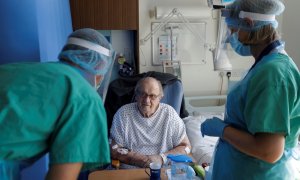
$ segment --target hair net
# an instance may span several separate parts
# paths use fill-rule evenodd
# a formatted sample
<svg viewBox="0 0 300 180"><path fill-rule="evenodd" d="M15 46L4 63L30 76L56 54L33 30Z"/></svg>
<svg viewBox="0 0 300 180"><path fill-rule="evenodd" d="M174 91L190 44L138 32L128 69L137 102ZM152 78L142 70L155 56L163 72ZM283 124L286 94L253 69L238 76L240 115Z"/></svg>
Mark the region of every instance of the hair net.
<svg viewBox="0 0 300 180"><path fill-rule="evenodd" d="M99 32L93 29L87 28L81 29L75 31L69 35L68 41L59 55L59 60L65 59L70 61L78 65L87 71L95 75L104 75L107 71L113 61L115 53L111 45L103 35Z"/></svg>
<svg viewBox="0 0 300 180"><path fill-rule="evenodd" d="M274 28L277 28L278 24L278 23L275 18L271 20L255 20L254 18L254 25L253 27L249 27L245 22L241 20L241 11L248 13L256 13L260 15L260 16L269 15L279 15L284 11L285 7L283 3L279 0L236 0L235 2L227 6L226 9L230 11L230 16L226 18L226 21L227 25L236 28L240 28L244 30L253 31L254 31L265 25L271 24Z"/></svg>

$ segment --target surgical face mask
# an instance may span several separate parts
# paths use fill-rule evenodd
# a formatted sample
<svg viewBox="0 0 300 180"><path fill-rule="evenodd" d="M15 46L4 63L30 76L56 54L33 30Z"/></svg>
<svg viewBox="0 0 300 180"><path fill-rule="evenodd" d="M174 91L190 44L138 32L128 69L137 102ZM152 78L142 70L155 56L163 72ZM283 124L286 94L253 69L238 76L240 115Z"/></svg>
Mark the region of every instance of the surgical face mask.
<svg viewBox="0 0 300 180"><path fill-rule="evenodd" d="M97 77L94 75L87 73L88 74L84 74L86 75L84 76L87 81L91 84L96 91L101 87L102 80L101 79L98 83L97 81Z"/></svg>
<svg viewBox="0 0 300 180"><path fill-rule="evenodd" d="M237 32L234 32L229 38L229 43L230 43L232 48L234 49L236 53L242 56L252 56L250 48L251 47L247 45L243 45L238 39L238 37Z"/></svg>
<svg viewBox="0 0 300 180"><path fill-rule="evenodd" d="M100 79L97 78L97 76L95 76L95 86L94 86L97 91L101 86L103 80L102 77L103 79L102 75L101 78L99 82L96 81Z"/></svg>
<svg viewBox="0 0 300 180"><path fill-rule="evenodd" d="M96 85L95 89L97 90L101 87L101 83L100 83Z"/></svg>

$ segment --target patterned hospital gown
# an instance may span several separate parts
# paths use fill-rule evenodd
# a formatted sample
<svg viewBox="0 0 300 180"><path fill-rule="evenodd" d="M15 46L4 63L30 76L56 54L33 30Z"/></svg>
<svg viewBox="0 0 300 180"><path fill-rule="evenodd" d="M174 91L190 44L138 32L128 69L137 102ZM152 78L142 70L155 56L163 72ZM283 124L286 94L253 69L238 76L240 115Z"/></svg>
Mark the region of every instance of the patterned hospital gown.
<svg viewBox="0 0 300 180"><path fill-rule="evenodd" d="M118 110L114 117L112 126L111 131L111 138L116 141L116 143L136 152L146 155L151 155L163 153L177 146L183 139L186 134L184 123L175 110L170 106L164 103L160 103L159 107L155 113L151 117L147 118L143 117L139 111L136 103L132 103L123 106Z"/></svg>

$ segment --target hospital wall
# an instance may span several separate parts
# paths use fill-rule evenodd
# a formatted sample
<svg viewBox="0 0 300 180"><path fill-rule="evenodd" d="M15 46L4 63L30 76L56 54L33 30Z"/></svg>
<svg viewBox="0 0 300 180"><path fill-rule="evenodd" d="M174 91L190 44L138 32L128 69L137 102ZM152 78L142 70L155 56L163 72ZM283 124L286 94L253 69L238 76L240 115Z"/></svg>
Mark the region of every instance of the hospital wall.
<svg viewBox="0 0 300 180"><path fill-rule="evenodd" d="M136 47L135 48L134 38L135 34L134 31L128 30L110 30L111 40L110 40L113 47L117 54L117 56L121 54L125 57L126 61L127 62L132 65L135 66L134 61L135 63L134 50ZM116 60L114 63L114 64L111 77L111 81L116 80L114 79L120 78L119 72L120 66L117 60L116 58Z"/></svg>
<svg viewBox="0 0 300 180"><path fill-rule="evenodd" d="M0 1L0 22L1 26L0 31L0 64L16 62L41 61L41 62L50 61L57 61L57 56L66 41L67 37L72 31L71 17L70 13L69 0L32 0L28 1L10 0L8 1Z"/></svg>
<svg viewBox="0 0 300 180"><path fill-rule="evenodd" d="M21 3L17 0L8 1L0 1L0 24L1 22L0 35L1 39L0 44L0 62L1 64L9 62L23 61L31 59L38 62L39 56L38 33L35 7L35 1L30 1L25 3Z"/></svg>
<svg viewBox="0 0 300 180"><path fill-rule="evenodd" d="M204 54L205 59L197 62L189 63L184 63L183 59L181 66L182 75L181 79L183 83L184 92L186 96L203 95L211 95L226 94L228 86L228 79L226 76L226 72L214 71L213 65L212 54L208 47L206 48ZM207 0L187 0L183 1L179 0L156 0L152 1L146 0L139 0L139 36L141 41L147 34L151 32L151 24L160 21L153 16L155 7L161 7L165 6L176 7L180 10L180 7L190 7L207 8ZM297 50L297 45L300 40L296 41L294 38L299 36L295 36L296 32L300 32L296 21L289 21L290 17L293 13L300 14L296 9L300 3L293 0L293 4L289 1L285 2L287 7L282 17L278 17L280 23L279 30L282 33L287 45L287 50L290 55L294 57L295 62L300 66L300 59L299 50ZM153 48L157 48L157 45L152 45L151 39L139 45L139 57L140 63L139 67L141 72L152 71L150 70L163 71L162 66L153 65ZM190 19L191 22L200 22L205 23L205 32L204 34L207 44L214 44L217 37L217 30L218 22L213 13L209 12L209 13L200 15L196 18ZM233 81L239 80L254 61L252 57L241 57L237 55L230 49L229 55L233 68L230 79ZM194 51L189 51L189 56L196 56L198 52ZM293 15L293 19L300 16ZM292 30L288 27L296 27ZM157 44L157 40L152 41ZM175 19L174 21L179 21Z"/></svg>
<svg viewBox="0 0 300 180"><path fill-rule="evenodd" d="M300 42L300 26L299 22L300 13L299 9L300 5L300 1L294 0L285 0L286 9L283 15L282 26L282 36L286 43L286 49L287 53L291 56L299 68L300 68L300 50L299 46Z"/></svg>

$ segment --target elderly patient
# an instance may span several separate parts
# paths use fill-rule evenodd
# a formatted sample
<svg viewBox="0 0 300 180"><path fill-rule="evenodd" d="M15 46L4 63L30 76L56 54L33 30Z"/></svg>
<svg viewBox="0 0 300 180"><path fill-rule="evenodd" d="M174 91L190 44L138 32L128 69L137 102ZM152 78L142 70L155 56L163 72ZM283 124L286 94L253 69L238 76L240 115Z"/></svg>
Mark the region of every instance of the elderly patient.
<svg viewBox="0 0 300 180"><path fill-rule="evenodd" d="M151 162L159 162L163 164L167 162L166 155L169 154L188 154L191 148L189 140L186 134L184 123L175 110L171 106L159 102L163 96L163 91L161 83L153 77L147 77L138 81L138 82L135 88L135 98L137 102L131 103L123 106L118 110L114 116L111 131L110 131L112 140L111 147L111 155L113 159L121 160L121 168L125 168L148 167Z"/></svg>

